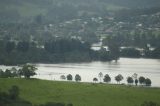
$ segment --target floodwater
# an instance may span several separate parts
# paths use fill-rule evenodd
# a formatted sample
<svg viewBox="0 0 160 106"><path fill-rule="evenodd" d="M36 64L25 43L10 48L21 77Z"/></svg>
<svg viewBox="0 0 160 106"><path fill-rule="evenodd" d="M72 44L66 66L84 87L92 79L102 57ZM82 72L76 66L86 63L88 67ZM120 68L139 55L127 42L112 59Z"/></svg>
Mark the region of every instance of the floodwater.
<svg viewBox="0 0 160 106"><path fill-rule="evenodd" d="M139 74L138 75L138 77L143 76L146 78L150 78L152 82L152 86L155 87L160 87L160 59L147 59L139 58L141 59L129 58L122 58L117 62L99 62L79 63L67 63L49 64L36 64L37 69L38 67L37 74L34 78L37 78L49 80L56 80L61 81L60 76L63 75L68 76L66 75L70 74L73 76L73 80L76 74L78 74L81 76L82 80L82 82L93 82L93 78L95 77L99 79L97 75L101 72L104 74L102 75L109 74L111 78L111 83L116 83L115 79L114 79L116 75L121 74L124 78L122 82L120 83L127 83L126 79L127 79L128 76L132 76L135 73ZM8 67L4 66L1 66L0 65L1 69L4 69Z"/></svg>
<svg viewBox="0 0 160 106"><path fill-rule="evenodd" d="M69 73L70 74L73 76L73 80L76 74L78 74L81 76L82 80L82 82L93 82L93 78L95 77L98 78L98 74L101 72L104 74L102 75L109 74L111 78L111 83L116 83L115 79L114 79L116 75L121 74L124 78L125 79L121 82L123 83L127 83L126 79L127 79L128 76L132 76L135 73L139 74L138 75L138 77L143 76L146 78L150 78L152 82L152 86L156 87L160 87L160 60L158 59L142 59L125 58L121 58L117 63L115 62L99 62L81 63L69 63L51 64L37 64L38 70L37 72L38 74L39 75L35 76L36 78L52 80L61 80L60 77L61 75L65 75L66 77Z"/></svg>

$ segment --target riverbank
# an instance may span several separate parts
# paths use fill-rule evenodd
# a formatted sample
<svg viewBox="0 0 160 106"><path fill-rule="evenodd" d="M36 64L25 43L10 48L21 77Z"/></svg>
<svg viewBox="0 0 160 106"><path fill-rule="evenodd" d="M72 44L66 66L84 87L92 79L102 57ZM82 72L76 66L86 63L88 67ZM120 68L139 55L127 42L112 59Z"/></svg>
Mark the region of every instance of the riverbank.
<svg viewBox="0 0 160 106"><path fill-rule="evenodd" d="M107 106L105 105L112 106L139 106L145 101L152 101L157 103L160 104L160 100L159 102L160 96L160 89L158 88L149 88L137 87L133 87L122 85L117 85L97 84L85 83L65 82L49 81L45 80L31 79L27 79L9 78L7 79L0 79L0 90L2 91L6 91L13 85L17 85L20 89L20 97L34 104L42 104L48 102L58 102L69 103L73 103L74 106Z"/></svg>

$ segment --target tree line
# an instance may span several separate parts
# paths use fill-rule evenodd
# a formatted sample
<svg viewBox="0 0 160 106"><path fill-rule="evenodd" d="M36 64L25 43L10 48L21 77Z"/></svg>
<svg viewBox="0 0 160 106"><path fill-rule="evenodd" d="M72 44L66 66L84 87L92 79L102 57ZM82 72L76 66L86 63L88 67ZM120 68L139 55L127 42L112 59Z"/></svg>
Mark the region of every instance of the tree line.
<svg viewBox="0 0 160 106"><path fill-rule="evenodd" d="M45 63L49 63L68 62L88 62L96 60L105 61L109 61L117 59L120 56L116 56L116 59L115 56L116 54L113 53L116 52L116 51L110 52L103 50L96 51L92 50L90 44L86 42L81 41L77 39L73 39L55 38L57 39L52 39L49 41L47 41L40 45L35 42L19 41L10 41L0 40L1 47L0 48L1 52L0 53L0 64L11 65L23 64L30 63L38 63L40 62ZM113 50L111 49L110 49L111 51Z"/></svg>
<svg viewBox="0 0 160 106"><path fill-rule="evenodd" d="M38 69L33 65L27 64L22 66L18 69L17 69L14 67L10 69L6 69L4 72L1 68L0 71L0 78L12 78L17 77L22 78L20 77L29 78L32 76L36 75L36 72L34 72ZM147 86L151 86L152 82L149 78L144 78L146 77L140 76L138 79L138 74L134 73L132 76L128 76L127 78L127 82L129 85L133 85L135 82L136 87L138 84L138 83L143 86L143 85ZM74 77L70 74L66 75L68 76L62 75L61 74L60 79L64 80L68 79L66 80L71 81L74 79L76 82L80 82L82 79L80 75L78 74L74 75L76 76ZM109 74L103 75L103 74L101 71L98 75L100 82L100 83L104 82L109 83L111 82L111 76L110 78ZM117 74L119 75L115 76L115 81L118 83L116 84L120 84L120 83L124 78L121 74ZM98 82L98 78L94 77L96 78L93 78L93 82Z"/></svg>
<svg viewBox="0 0 160 106"><path fill-rule="evenodd" d="M140 76L138 79L137 75L138 76L136 73L131 76L128 76L127 79L127 83L130 85L134 85L134 83L137 87L138 83L142 86L151 86L152 82L149 78L144 78L146 77ZM73 80L73 76L70 74L66 75L68 76L62 75L60 77L60 79L65 80L66 80L70 81L75 80L77 82L81 81L82 80L80 75L78 74L76 74L74 79ZM101 71L98 75L99 79L99 82L102 83L102 82L109 83L111 82L111 76L110 78L109 74L103 75L103 74ZM124 78L121 74L117 74L119 75L115 76L115 81L118 83L116 84L120 84L120 83ZM98 82L98 78L94 77L96 78L93 78L93 82L96 82L94 83Z"/></svg>
<svg viewBox="0 0 160 106"><path fill-rule="evenodd" d="M137 86L139 82L140 85L151 86L152 83L150 79L148 78L144 78L146 77L140 76L138 79L138 74L134 73L132 76L128 76L127 78L127 82L129 85L133 85L135 82L136 87ZM103 74L101 71L98 75L98 76L100 80L101 83L102 78L104 82L109 83L111 82L111 76L110 78L109 74L106 74L104 77ZM115 76L115 81L118 83L116 84L120 84L120 83L124 78L121 74L117 74L119 75ZM93 78L93 81L96 82L99 80L97 78Z"/></svg>

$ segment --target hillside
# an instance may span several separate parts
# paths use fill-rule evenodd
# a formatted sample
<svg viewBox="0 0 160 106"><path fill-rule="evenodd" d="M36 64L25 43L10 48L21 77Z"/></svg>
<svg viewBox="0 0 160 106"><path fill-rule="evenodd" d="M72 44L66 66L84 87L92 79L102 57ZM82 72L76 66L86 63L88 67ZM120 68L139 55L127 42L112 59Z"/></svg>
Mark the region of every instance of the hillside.
<svg viewBox="0 0 160 106"><path fill-rule="evenodd" d="M54 20L58 20L56 19L61 18L61 22L63 20L68 20L76 18L85 17L90 16L88 17L95 16L103 16L109 14L111 10L112 11L123 9L127 9L132 8L132 9L139 8L145 8L156 7L160 5L160 1L158 0L112 0L11 0L0 0L0 18L1 22L16 22L33 21L33 20L35 17L40 15L45 16L45 19L49 21Z"/></svg>
<svg viewBox="0 0 160 106"><path fill-rule="evenodd" d="M0 79L0 90L2 91L6 91L13 85L17 85L20 89L20 97L25 100L32 102L34 104L42 104L48 102L58 102L69 103L73 103L74 106L139 106L145 101L152 101L157 103L160 104L160 100L159 102L160 96L160 89L158 88L149 88L133 87L118 85L97 84L85 83L65 82L48 81L42 80L32 79L28 80L24 79Z"/></svg>

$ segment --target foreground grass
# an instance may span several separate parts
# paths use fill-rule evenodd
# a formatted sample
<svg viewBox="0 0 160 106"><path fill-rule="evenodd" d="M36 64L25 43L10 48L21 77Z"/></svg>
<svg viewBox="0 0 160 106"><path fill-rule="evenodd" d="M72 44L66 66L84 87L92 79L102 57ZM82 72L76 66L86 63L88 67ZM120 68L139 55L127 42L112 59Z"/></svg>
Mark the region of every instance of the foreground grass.
<svg viewBox="0 0 160 106"><path fill-rule="evenodd" d="M73 103L74 106L139 106L145 101L151 101L156 102L160 104L160 89L158 88L149 88L131 87L119 85L96 84L83 83L65 82L48 81L44 80L32 79L29 80L25 79L0 79L0 91L7 91L12 85L16 85L19 86L20 90L20 97L33 103L34 104L42 104L48 102L58 102L69 103Z"/></svg>

